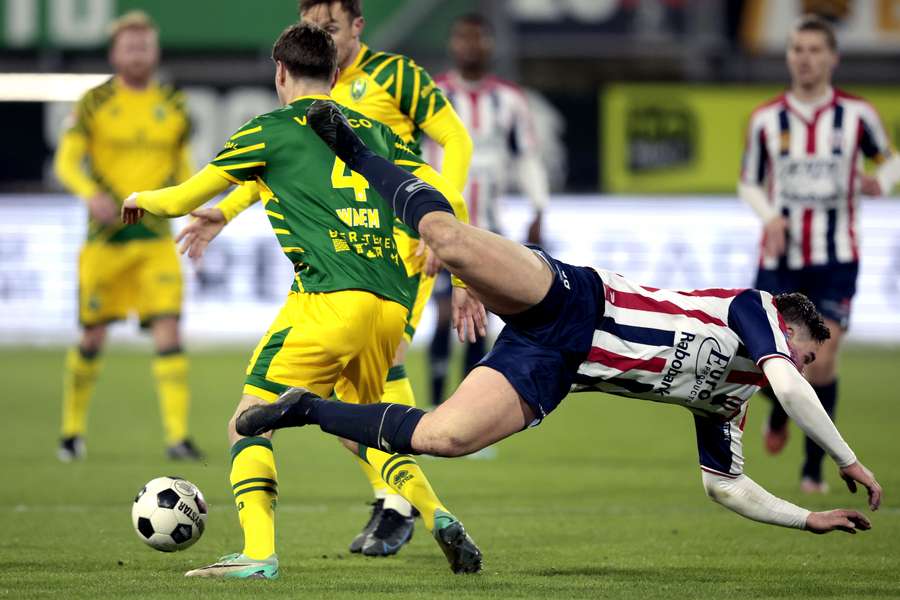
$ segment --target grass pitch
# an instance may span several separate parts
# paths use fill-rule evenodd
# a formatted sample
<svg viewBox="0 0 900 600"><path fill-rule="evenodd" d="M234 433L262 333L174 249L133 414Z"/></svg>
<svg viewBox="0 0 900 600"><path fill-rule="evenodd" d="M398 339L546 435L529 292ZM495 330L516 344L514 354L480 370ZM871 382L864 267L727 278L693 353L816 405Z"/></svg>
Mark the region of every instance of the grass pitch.
<svg viewBox="0 0 900 600"><path fill-rule="evenodd" d="M230 493L225 423L236 402L249 349L192 354L193 436L209 456L205 464L173 464L165 460L148 353L110 349L92 408L86 463L64 465L55 460L63 351L0 350L5 395L0 426L2 478L0 489L0 597L21 598L371 598L744 598L900 598L900 469L897 465L900 424L900 351L855 349L844 354L838 422L844 435L885 487L885 504L873 517L874 530L854 536L836 532L823 537L749 522L706 500L700 481L691 415L682 408L590 394L572 396L540 427L501 443L495 460L420 460L437 491L464 523L485 553L485 571L477 576L454 576L421 522L412 543L394 558L370 559L347 553L346 546L367 518L368 487L350 455L331 438L312 428L279 433L275 443L279 472L278 547L283 578L275 582L186 580L181 573L241 548L241 535ZM139 541L131 528L130 508L133 495L148 479L177 473L200 485L211 505L207 534L191 549L174 555L154 552ZM833 492L827 497L802 497L797 488L802 438L795 427L787 451L776 459L763 453L759 431L768 406L758 397L750 407L745 446L748 474L772 492L813 509L864 506L864 499L843 489L833 466L826 467ZM409 363L415 384L425 384L424 358L415 354Z"/></svg>

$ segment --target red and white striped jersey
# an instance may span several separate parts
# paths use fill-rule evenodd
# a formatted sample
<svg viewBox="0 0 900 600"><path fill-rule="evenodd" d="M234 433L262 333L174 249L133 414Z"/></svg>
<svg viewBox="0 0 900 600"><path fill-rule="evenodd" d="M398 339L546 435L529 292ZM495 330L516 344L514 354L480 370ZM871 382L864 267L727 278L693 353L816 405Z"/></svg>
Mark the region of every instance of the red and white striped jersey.
<svg viewBox="0 0 900 600"><path fill-rule="evenodd" d="M787 248L784 257L761 257L762 268L773 269L783 265L793 270L812 265L856 262L859 258L858 207L858 176L862 169L863 155L881 163L890 156L890 145L876 110L864 100L837 90L830 90L827 97L815 105L801 104L789 93L783 94L758 108L751 116L741 174L741 183L761 186L768 190L769 200L789 221Z"/></svg>
<svg viewBox="0 0 900 600"><path fill-rule="evenodd" d="M443 90L466 127L473 141L474 149L464 196L468 204L470 224L498 232L499 226L497 202L509 185L513 159L534 155L538 152L533 123L526 96L518 86L490 74L477 82L466 81L455 70L436 76L435 81ZM439 157L430 154L439 149L431 148L428 158L430 163L439 165ZM535 161L537 168L543 168L540 161Z"/></svg>
<svg viewBox="0 0 900 600"><path fill-rule="evenodd" d="M776 309L771 294L751 289L711 289L688 291L665 290L638 285L615 273L597 270L604 284L605 302L604 314L595 330L589 355L579 368L572 391L598 390L614 394L684 406L699 415L716 415L729 420L740 414L745 403L766 382L760 366L767 360L775 357L792 360L785 324Z"/></svg>

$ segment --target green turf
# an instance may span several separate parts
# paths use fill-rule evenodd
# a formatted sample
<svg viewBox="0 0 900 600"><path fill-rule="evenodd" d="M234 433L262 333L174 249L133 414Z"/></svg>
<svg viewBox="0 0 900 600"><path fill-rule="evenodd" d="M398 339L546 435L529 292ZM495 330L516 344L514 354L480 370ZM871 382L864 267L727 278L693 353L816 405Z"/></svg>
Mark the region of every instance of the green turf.
<svg viewBox="0 0 900 600"><path fill-rule="evenodd" d="M900 522L898 448L900 352L871 349L845 353L839 423L846 438L881 480L887 499L870 532L854 536L838 533L822 536L757 524L739 517L705 499L700 483L691 416L682 408L594 395L573 396L539 428L502 443L495 461L421 459L435 487L449 507L460 516L485 553L485 571L477 576L452 576L435 544L420 525L410 546L391 559L368 559L346 553L346 546L366 518L367 486L353 460L334 440L311 428L279 434L276 444L280 482L278 543L283 577L277 582L186 581L181 573L241 547L241 536L229 491L224 426L237 397L247 351L204 352L193 355L194 433L210 459L203 465L171 464L162 459L161 433L147 355L134 351L109 352L91 415L88 461L64 466L55 460L62 351L0 350L4 391L0 437L3 441L0 498L0 597L121 598L356 598L577 598L873 598L900 597ZM130 500L145 481L163 474L180 474L200 485L211 505L207 533L197 545L184 553L162 554L143 546L131 528ZM750 410L746 442L747 472L772 492L817 509L838 506L861 508L864 500L841 489L832 466L827 469L834 492L826 498L803 498L797 491L800 445L796 430L785 454L775 459L762 453L759 433L766 402L758 397ZM413 355L410 366L416 383L424 382L422 357Z"/></svg>

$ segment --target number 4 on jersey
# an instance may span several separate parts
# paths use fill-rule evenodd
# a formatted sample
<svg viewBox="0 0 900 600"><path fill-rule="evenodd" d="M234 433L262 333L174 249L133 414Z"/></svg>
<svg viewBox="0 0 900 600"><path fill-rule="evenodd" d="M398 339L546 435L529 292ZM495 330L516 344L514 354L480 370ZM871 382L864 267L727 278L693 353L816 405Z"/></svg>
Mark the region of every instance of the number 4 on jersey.
<svg viewBox="0 0 900 600"><path fill-rule="evenodd" d="M331 175L331 181L333 188L337 189L350 188L354 190L356 202L367 202L366 190L369 188L369 184L363 176L349 169L343 161L336 157Z"/></svg>

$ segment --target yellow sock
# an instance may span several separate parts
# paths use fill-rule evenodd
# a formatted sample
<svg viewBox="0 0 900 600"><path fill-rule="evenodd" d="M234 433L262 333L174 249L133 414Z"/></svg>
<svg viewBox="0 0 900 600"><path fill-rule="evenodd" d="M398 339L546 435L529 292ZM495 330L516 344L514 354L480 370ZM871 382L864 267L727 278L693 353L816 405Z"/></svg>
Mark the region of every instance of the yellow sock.
<svg viewBox="0 0 900 600"><path fill-rule="evenodd" d="M82 436L86 430L86 417L88 408L95 386L96 380L100 370L101 362L97 356L86 358L78 348L71 348L67 354L65 362L63 389L62 424L62 437Z"/></svg>
<svg viewBox="0 0 900 600"><path fill-rule="evenodd" d="M382 397L382 402L395 403L411 406L416 406L415 398L412 387L407 376L404 365L395 365L390 369L386 379L384 393Z"/></svg>
<svg viewBox="0 0 900 600"><path fill-rule="evenodd" d="M363 459L357 456L357 459L372 488L375 498L383 498L386 494L391 493L389 486L382 480L379 471L376 470Z"/></svg>
<svg viewBox="0 0 900 600"><path fill-rule="evenodd" d="M237 508L240 523L244 533L244 543L243 554L254 559L263 560L275 553L275 508L277 497L277 476L272 445L269 440L261 437L253 437L240 439L231 449L232 463L230 478Z"/></svg>
<svg viewBox="0 0 900 600"><path fill-rule="evenodd" d="M190 401L190 396L187 379L188 373L188 360L181 350L173 353L158 355L153 362L153 373L156 379L162 417L167 445L171 446L179 443L187 438L188 428L188 413Z"/></svg>
<svg viewBox="0 0 900 600"><path fill-rule="evenodd" d="M429 531L434 527L435 512L439 510L449 514L446 508L437 497L420 466L416 462L412 456L404 454L388 454L379 450L359 445L360 455L381 474L382 479L397 493L407 500L420 512L424 522Z"/></svg>

